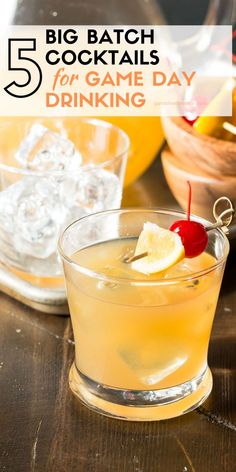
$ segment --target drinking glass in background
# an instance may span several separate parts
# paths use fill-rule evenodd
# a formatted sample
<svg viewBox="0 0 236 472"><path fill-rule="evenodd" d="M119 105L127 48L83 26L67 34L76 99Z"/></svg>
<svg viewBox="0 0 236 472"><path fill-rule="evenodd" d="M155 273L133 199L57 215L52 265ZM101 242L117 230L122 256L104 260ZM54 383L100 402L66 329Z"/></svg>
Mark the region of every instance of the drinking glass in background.
<svg viewBox="0 0 236 472"><path fill-rule="evenodd" d="M229 246L228 240L221 230L217 229L209 231L209 243L204 254L194 259L186 259L162 275L144 276L127 267L125 259L133 253L137 240L145 222L151 222L167 229L175 221L186 217L183 213L164 210L129 209L104 212L88 216L72 224L65 230L60 239L60 252L62 257L75 342L75 359L70 372L70 387L74 394L88 407L102 414L126 420L158 420L174 417L192 410L201 404L208 396L212 387L212 377L207 362L208 345ZM205 225L209 224L206 220L194 218Z"/></svg>
<svg viewBox="0 0 236 472"><path fill-rule="evenodd" d="M129 143L129 138L122 130L102 120L79 118L45 118L41 119L20 117L22 118L2 118L0 122L0 260L19 275L34 283L56 285L62 282L62 268L57 249L57 244L60 232L74 220L93 212L120 207Z"/></svg>

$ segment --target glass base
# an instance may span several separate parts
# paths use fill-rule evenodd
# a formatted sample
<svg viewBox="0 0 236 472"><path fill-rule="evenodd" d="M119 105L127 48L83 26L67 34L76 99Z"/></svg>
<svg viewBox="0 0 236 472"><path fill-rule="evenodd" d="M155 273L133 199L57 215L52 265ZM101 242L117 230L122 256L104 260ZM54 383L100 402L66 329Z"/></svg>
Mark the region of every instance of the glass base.
<svg viewBox="0 0 236 472"><path fill-rule="evenodd" d="M74 362L69 373L69 384L72 391L87 407L96 412L110 417L124 420L137 421L155 421L173 418L192 411L205 401L212 389L212 375L209 368L200 376L192 380L180 385L166 389L156 390L126 390L113 388L99 384L90 379L78 371Z"/></svg>

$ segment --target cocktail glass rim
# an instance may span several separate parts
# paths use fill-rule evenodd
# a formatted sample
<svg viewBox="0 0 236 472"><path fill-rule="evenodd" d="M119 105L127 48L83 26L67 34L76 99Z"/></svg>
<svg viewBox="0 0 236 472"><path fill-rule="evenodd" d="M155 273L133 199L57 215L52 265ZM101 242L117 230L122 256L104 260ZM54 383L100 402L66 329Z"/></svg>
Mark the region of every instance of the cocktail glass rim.
<svg viewBox="0 0 236 472"><path fill-rule="evenodd" d="M131 212L134 213L153 213L165 215L175 216L179 219L183 219L183 215L186 219L186 214L182 211L156 207L152 208L141 207L143 208L129 207L130 208L107 210L91 214L78 219L73 222L65 228L59 238L58 247L61 257L83 275L95 278L97 278L106 282L131 284L134 286L152 286L167 285L194 280L211 272L221 265L226 261L230 247L228 239L223 231L219 228L211 230L220 236L224 242L224 251L222 256L217 261L217 262L204 269L182 276L172 277L165 279L149 280L143 279L140 274L140 278L131 279L126 277L109 276L100 272L97 272L81 265L66 254L63 248L63 240L68 230L70 230L84 220L95 218L103 215L122 214ZM207 220L201 217L195 215L191 215L191 219L199 222L208 227L211 223ZM89 243L87 247L94 245Z"/></svg>
<svg viewBox="0 0 236 472"><path fill-rule="evenodd" d="M94 125L99 125L103 127L117 130L124 139L125 144L124 149L113 157L101 163L96 164L96 168L104 168L112 164L116 161L121 159L125 156L128 151L130 147L130 139L124 130L117 126L105 120L94 118L81 117L77 117L79 121ZM23 175L33 175L42 176L49 175L58 176L65 175L65 173L72 171L58 170L52 170L40 171L17 167L10 165L4 164L0 162L0 170L2 170ZM83 171L84 173L84 168L82 165L80 169L76 170L76 175ZM41 121L46 117L38 117L38 124L42 124ZM37 123L37 119L34 121L33 119L32 125ZM65 117L57 117L57 121L63 118ZM4 126L0 124L0 132L2 127ZM91 170L88 166L88 172ZM8 118L5 123L9 122Z"/></svg>

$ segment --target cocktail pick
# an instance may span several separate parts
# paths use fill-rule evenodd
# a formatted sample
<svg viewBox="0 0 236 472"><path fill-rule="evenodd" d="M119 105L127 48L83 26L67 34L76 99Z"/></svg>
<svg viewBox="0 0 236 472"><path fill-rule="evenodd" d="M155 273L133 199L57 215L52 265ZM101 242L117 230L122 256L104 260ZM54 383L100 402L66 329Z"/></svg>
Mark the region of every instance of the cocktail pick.
<svg viewBox="0 0 236 472"><path fill-rule="evenodd" d="M208 226L203 227L206 232L219 228L226 234L229 232L228 227L231 223L233 219L235 213L235 209L233 204L229 198L224 195L216 200L213 206L213 215L216 221ZM140 254L126 258L122 261L128 264L148 256L148 251L147 251ZM218 215L218 209L222 204L226 204L227 208L223 209ZM190 205L188 205L188 217L187 221L189 221L190 215Z"/></svg>
<svg viewBox="0 0 236 472"><path fill-rule="evenodd" d="M222 125L224 129L233 134L236 135L236 126L235 126L230 123L226 121L222 123L224 124Z"/></svg>
<svg viewBox="0 0 236 472"><path fill-rule="evenodd" d="M148 256L148 251L147 251L145 252L144 252L140 254L133 256L124 258L123 261L124 262L128 264L136 261L137 260L141 259Z"/></svg>
<svg viewBox="0 0 236 472"><path fill-rule="evenodd" d="M227 197L226 196L222 196L215 201L213 208L213 215L216 221L208 226L205 227L206 231L209 231L213 229L221 228L221 230L226 234L230 233L229 232L228 227L231 223L233 219L235 213L235 209L233 204L231 200ZM220 214L218 214L218 208L223 205L221 204L226 204L227 206L226 208L222 210Z"/></svg>

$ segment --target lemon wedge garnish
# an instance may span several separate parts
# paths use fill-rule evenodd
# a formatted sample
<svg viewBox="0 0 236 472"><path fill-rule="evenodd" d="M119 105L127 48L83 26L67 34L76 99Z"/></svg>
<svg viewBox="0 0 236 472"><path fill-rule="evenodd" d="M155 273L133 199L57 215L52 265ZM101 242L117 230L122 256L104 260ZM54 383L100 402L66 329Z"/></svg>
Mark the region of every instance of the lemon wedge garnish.
<svg viewBox="0 0 236 472"><path fill-rule="evenodd" d="M180 238L179 235L169 230L164 229L153 223L148 222L145 223L142 231L139 237L134 255L136 256L143 253L148 252L147 256L133 262L131 266L133 270L146 274L158 273L165 270L174 265L184 258L185 254L184 247Z"/></svg>

